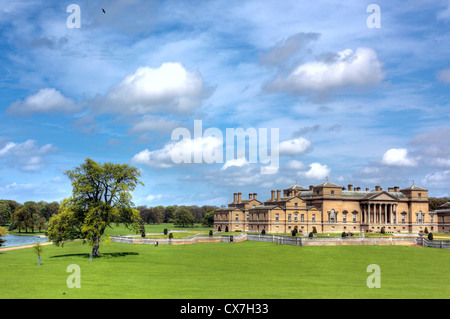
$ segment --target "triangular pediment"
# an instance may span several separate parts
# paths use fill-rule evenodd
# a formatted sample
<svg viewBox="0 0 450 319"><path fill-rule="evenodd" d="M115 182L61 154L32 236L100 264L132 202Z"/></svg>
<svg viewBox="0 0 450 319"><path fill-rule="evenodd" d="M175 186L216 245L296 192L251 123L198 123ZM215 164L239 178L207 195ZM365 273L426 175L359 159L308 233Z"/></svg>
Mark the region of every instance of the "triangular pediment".
<svg viewBox="0 0 450 319"><path fill-rule="evenodd" d="M384 191L374 194L370 197L369 197L365 199L376 200L395 201L399 200L395 197L391 195L387 192L385 191Z"/></svg>

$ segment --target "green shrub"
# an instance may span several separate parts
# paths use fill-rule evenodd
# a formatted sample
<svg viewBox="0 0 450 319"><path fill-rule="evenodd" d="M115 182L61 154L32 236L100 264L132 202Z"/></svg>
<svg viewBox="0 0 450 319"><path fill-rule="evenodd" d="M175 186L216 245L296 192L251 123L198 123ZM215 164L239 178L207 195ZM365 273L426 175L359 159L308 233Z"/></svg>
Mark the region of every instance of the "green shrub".
<svg viewBox="0 0 450 319"><path fill-rule="evenodd" d="M209 236L213 236L213 231L211 229L209 232Z"/></svg>
<svg viewBox="0 0 450 319"><path fill-rule="evenodd" d="M221 231L221 227L219 225L218 230L220 233Z"/></svg>
<svg viewBox="0 0 450 319"><path fill-rule="evenodd" d="M380 231L381 234L385 234L385 227L383 226Z"/></svg>
<svg viewBox="0 0 450 319"><path fill-rule="evenodd" d="M297 228L296 226L292 232L292 236L295 237L297 235L298 231L297 232Z"/></svg>
<svg viewBox="0 0 450 319"><path fill-rule="evenodd" d="M433 240L433 233L429 233L428 236L428 240Z"/></svg>
<svg viewBox="0 0 450 319"><path fill-rule="evenodd" d="M427 228L426 226L424 231L427 235L429 232Z"/></svg>
<svg viewBox="0 0 450 319"><path fill-rule="evenodd" d="M169 235L169 239L173 239L173 233L170 233Z"/></svg>
<svg viewBox="0 0 450 319"><path fill-rule="evenodd" d="M168 231L168 230L166 227L164 230L164 235L167 235Z"/></svg>
<svg viewBox="0 0 450 319"><path fill-rule="evenodd" d="M266 233L265 229L264 228L261 232L262 235L265 235Z"/></svg>
<svg viewBox="0 0 450 319"><path fill-rule="evenodd" d="M347 237L347 233L344 231L343 233L342 231L341 237L343 238Z"/></svg>
<svg viewBox="0 0 450 319"><path fill-rule="evenodd" d="M310 232L308 236L309 238L313 238L314 237L314 233L312 232Z"/></svg>
<svg viewBox="0 0 450 319"><path fill-rule="evenodd" d="M225 232L229 232L228 226L226 226L225 231Z"/></svg>

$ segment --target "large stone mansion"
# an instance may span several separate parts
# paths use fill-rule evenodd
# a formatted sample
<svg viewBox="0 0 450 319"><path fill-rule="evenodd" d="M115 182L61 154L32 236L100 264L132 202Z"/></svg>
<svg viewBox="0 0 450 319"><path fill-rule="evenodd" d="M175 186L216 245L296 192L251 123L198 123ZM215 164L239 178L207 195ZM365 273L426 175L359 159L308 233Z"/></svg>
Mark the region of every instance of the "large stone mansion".
<svg viewBox="0 0 450 319"><path fill-rule="evenodd" d="M216 209L214 217L214 225L215 229L234 231L238 230L251 232L284 233L290 233L296 226L299 232L308 233L314 230L318 232L380 232L383 226L386 233L406 232L410 233L424 231L426 227L429 232L438 232L438 219L435 212L429 212L428 197L428 191L421 187L414 185L401 189L397 187L391 187L384 191L379 185L371 190L350 185L346 188L328 181L316 186L311 185L308 189L295 185L283 190L283 197L280 190L272 190L270 199L263 202L257 199L257 193L250 193L248 199L242 199L242 193L234 193L233 201L225 208Z"/></svg>

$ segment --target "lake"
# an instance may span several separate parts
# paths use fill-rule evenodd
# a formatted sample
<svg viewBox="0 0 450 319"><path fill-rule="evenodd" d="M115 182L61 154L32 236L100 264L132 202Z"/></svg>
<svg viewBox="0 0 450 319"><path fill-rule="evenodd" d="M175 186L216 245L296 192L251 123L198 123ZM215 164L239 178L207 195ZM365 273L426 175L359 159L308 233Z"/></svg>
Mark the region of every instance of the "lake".
<svg viewBox="0 0 450 319"><path fill-rule="evenodd" d="M1 248L8 247L25 245L34 244L37 242L47 242L49 238L39 238L39 236L18 235L7 235L9 236L4 236L1 238L7 241L1 246Z"/></svg>

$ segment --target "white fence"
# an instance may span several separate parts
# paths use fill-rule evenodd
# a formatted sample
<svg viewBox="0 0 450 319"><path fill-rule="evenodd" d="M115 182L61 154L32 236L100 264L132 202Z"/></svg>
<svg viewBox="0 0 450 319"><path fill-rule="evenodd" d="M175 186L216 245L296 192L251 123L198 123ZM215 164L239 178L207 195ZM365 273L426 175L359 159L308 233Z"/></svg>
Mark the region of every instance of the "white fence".
<svg viewBox="0 0 450 319"><path fill-rule="evenodd" d="M450 241L434 241L436 240L431 241L424 237L420 237L422 238L417 238L418 245L419 244L423 246L437 248L450 249Z"/></svg>
<svg viewBox="0 0 450 319"><path fill-rule="evenodd" d="M349 237L343 238L339 237L333 238L327 238L315 237L311 238L305 237L297 237L277 235L263 235L242 233L236 236L193 236L188 238L176 239L168 239L164 238L160 239L143 238L124 236L110 236L113 242L132 244L169 245L176 245L202 243L223 242L239 242L247 240L249 241L268 242L286 245L307 246L329 246L352 245L396 245L409 246L418 244L423 246L430 247L450 249L450 242L444 241L429 241L427 238L421 237Z"/></svg>

